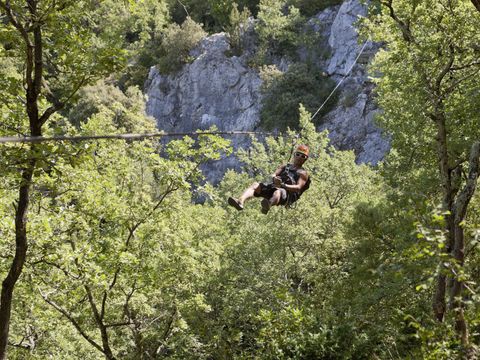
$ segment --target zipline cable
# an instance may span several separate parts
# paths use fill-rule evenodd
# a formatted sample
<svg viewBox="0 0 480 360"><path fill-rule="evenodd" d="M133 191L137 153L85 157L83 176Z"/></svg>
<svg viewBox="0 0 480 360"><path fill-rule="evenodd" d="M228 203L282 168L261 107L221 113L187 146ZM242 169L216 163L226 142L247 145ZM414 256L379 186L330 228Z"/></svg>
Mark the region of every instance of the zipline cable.
<svg viewBox="0 0 480 360"><path fill-rule="evenodd" d="M270 132L237 131L199 131L195 132L184 132L168 133L162 132L156 133L134 134L120 134L80 136L62 136L44 137L40 136L32 137L0 137L0 144L9 143L37 143L55 141L70 141L74 142L79 141L84 141L104 139L138 140L143 140L148 138L163 137L188 136L213 135L277 135L276 133Z"/></svg>
<svg viewBox="0 0 480 360"><path fill-rule="evenodd" d="M310 120L313 120L317 114L318 114L328 101L337 89L349 75L355 65L362 54L367 44L370 40L370 38L368 38L363 45L359 53L352 64L347 72L344 76L335 87L326 99L321 105L311 118Z"/></svg>

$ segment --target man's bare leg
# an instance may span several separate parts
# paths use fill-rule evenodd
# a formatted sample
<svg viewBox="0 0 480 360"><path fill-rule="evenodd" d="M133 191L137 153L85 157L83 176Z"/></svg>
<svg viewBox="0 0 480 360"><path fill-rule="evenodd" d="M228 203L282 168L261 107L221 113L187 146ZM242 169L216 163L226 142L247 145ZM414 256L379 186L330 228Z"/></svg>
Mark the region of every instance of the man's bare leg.
<svg viewBox="0 0 480 360"><path fill-rule="evenodd" d="M238 210L243 210L244 205L245 201L249 200L250 198L254 197L255 193L259 193L260 191L260 187L259 183L254 183L244 191L244 193L237 199L230 197L228 200L229 205L233 206L234 207Z"/></svg>
<svg viewBox="0 0 480 360"><path fill-rule="evenodd" d="M255 193L259 193L260 191L260 184L258 183L254 183L249 187L244 191L244 192L239 198L238 200L241 205L243 206L245 202L246 201L254 197Z"/></svg>
<svg viewBox="0 0 480 360"><path fill-rule="evenodd" d="M261 210L263 214L267 214L271 206L275 206L279 204L281 199L281 196L282 194L280 190L276 190L270 199L263 199L261 203L262 208Z"/></svg>

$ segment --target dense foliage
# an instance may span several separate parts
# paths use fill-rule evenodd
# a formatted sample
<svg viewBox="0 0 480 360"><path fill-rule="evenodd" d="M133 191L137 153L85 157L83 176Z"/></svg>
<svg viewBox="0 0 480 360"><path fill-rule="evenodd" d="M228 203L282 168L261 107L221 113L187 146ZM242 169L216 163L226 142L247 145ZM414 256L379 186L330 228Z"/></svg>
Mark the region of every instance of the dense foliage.
<svg viewBox="0 0 480 360"><path fill-rule="evenodd" d="M262 87L263 99L262 97L261 125L268 129L278 128L283 130L288 127L294 129L299 127L299 115L296 108L297 104L302 103L312 113L316 111L319 104L323 103L335 86L335 83L318 69L313 66L309 66L305 64L294 64L284 73L277 70L275 66L268 66L263 68L261 72L263 82ZM318 119L329 111L335 104L335 98L332 98L319 114Z"/></svg>
<svg viewBox="0 0 480 360"><path fill-rule="evenodd" d="M0 276L3 284L0 305L0 358L23 359L408 359L474 359L478 357L480 321L479 275L480 199L475 189L480 172L479 59L480 13L469 0L373 1L368 18L360 20L363 34L384 44L370 67L378 104L382 110L378 120L391 138L392 151L378 168L356 163L353 152L336 151L329 144L327 134L317 132L310 116L334 86L311 62L301 63L296 54L300 46L307 46L305 19L333 2L293 0L207 0L78 1L0 0L0 136L81 135L154 132L154 120L145 115L145 100L141 90L149 67L155 65L163 72L175 72L192 59L190 50L209 32L227 29L235 56L242 54L242 36L249 14L255 15L258 51L251 64L258 67L263 79L263 126L291 130L260 140L253 137L249 148L238 152L243 171L228 171L216 187L204 181L201 165L231 154L230 142L218 136L205 135L165 140L61 142L34 144L0 144ZM227 196L238 196L251 182L268 180L278 165L289 161L293 144L308 143L312 155L305 164L313 183L292 209L276 207L264 216L255 198L240 213L226 204ZM289 59L289 69L283 73L274 65L282 57Z"/></svg>
<svg viewBox="0 0 480 360"><path fill-rule="evenodd" d="M468 250L476 247L478 228L475 189L478 176L479 139L478 126L480 119L478 111L472 110L478 106L478 85L475 78L480 70L478 62L479 50L471 45L477 41L480 15L469 1L442 2L433 6L429 1L412 4L408 2L385 3L380 14L373 15L365 22L366 30L372 36L387 43L387 48L377 54L372 71L383 76L376 78L379 105L385 110L380 119L382 126L392 134L393 151L387 159L384 170L385 179L393 186L395 203L404 207L418 222L420 244L407 244L409 252L426 262L426 272L418 288L433 293L432 308L438 321L445 322L445 326L427 325L423 311L408 311L415 319L416 326L430 336L422 339L428 351L446 351L449 356L474 357L477 341L475 331L469 329L470 323L475 324L478 317L476 270L478 265L476 256Z"/></svg>

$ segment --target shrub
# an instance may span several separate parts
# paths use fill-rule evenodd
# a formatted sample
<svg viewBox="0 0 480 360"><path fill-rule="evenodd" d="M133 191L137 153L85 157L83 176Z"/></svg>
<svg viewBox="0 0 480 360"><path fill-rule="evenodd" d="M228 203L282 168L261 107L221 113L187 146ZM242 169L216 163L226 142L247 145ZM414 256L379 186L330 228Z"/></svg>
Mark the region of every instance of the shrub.
<svg viewBox="0 0 480 360"><path fill-rule="evenodd" d="M228 34L228 37L231 48L231 54L237 56L241 55L243 48L243 41L242 39L247 27L248 20L251 14L247 7L240 12L236 3L235 2L231 11L229 21L230 25L225 28Z"/></svg>
<svg viewBox="0 0 480 360"><path fill-rule="evenodd" d="M298 44L300 30L303 23L303 18L301 17L298 9L292 6L288 7L285 12L284 2L280 0L262 0L260 3L260 10L258 14L258 22L256 28L259 39L259 46L257 63L262 64L266 64L271 63L274 58L284 56L294 57Z"/></svg>
<svg viewBox="0 0 480 360"><path fill-rule="evenodd" d="M168 0L169 7L169 11L171 15L172 21L178 24L182 24L188 17L192 18L196 22L204 24L208 28L211 21L211 16L209 10L209 6L207 1L187 0Z"/></svg>
<svg viewBox="0 0 480 360"><path fill-rule="evenodd" d="M341 102L344 107L347 108L354 106L356 103L358 95L359 94L353 91L351 91L344 94L343 95Z"/></svg>
<svg viewBox="0 0 480 360"><path fill-rule="evenodd" d="M145 115L145 100L141 91L135 87L129 87L125 94L118 88L103 81L99 81L97 84L82 88L79 92L79 99L75 106L69 111L68 118L73 124L77 126L87 122L89 118L105 109L110 110L114 115L113 121L117 128L122 128L128 132L153 132L156 127L153 119Z"/></svg>
<svg viewBox="0 0 480 360"><path fill-rule="evenodd" d="M181 26L176 24L172 24L166 29L162 43L162 50L164 55L159 59L158 68L161 73L171 73L179 70L185 64L191 61L190 51L208 34L203 30L202 25L197 23L188 17Z"/></svg>
<svg viewBox="0 0 480 360"><path fill-rule="evenodd" d="M234 2L230 0L207 0L203 1L193 0L184 0L180 1L176 0L168 0L172 20L178 24L183 23L188 16L197 22L204 24L205 29L210 33L221 31L230 25L232 25L229 18L230 14L236 3L240 11L248 11L255 16L257 15L258 11L259 0L238 0Z"/></svg>
<svg viewBox="0 0 480 360"><path fill-rule="evenodd" d="M162 32L170 21L167 7L164 1L151 0L135 1L128 2L112 0L105 0L100 2L97 11L92 15L92 19L98 26L96 30L99 36L106 41L121 41L122 49L126 51L127 67L121 69L121 73L117 74L119 87L124 91L131 86L143 87L150 68L157 63L161 53L159 52Z"/></svg>
<svg viewBox="0 0 480 360"><path fill-rule="evenodd" d="M288 127L294 129L298 128L299 115L297 111L299 103L302 103L309 112L315 112L334 88L335 83L315 67L304 64L294 64L284 73L279 72L275 67L264 67L261 71L261 76L263 81L262 88L263 100L262 98L261 125L265 128L269 129L276 128L282 131ZM317 125L321 116L328 112L335 104L337 100L337 96L332 96L316 118Z"/></svg>
<svg viewBox="0 0 480 360"><path fill-rule="evenodd" d="M342 0L291 0L287 3L294 6L300 10L300 12L303 16L310 17L314 16L321 11L328 7L340 4L342 3Z"/></svg>

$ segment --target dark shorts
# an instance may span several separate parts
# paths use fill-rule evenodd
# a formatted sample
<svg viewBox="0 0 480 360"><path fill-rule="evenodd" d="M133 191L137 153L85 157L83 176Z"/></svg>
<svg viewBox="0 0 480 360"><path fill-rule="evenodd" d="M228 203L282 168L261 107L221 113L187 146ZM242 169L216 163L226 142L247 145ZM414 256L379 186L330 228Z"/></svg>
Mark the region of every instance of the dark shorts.
<svg viewBox="0 0 480 360"><path fill-rule="evenodd" d="M278 188L273 186L273 184L267 184L261 183L259 184L260 188L260 192L259 193L255 192L254 195L256 197L262 197L268 199L270 199L273 195L273 193L277 190L281 192L281 196L280 200L279 205L283 205L287 203L288 195L286 190L282 188Z"/></svg>

